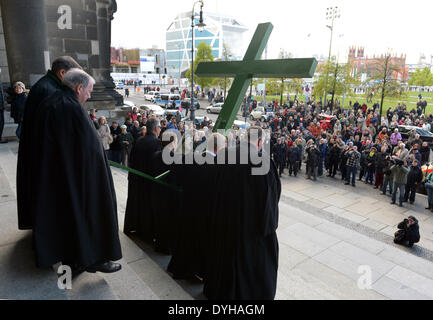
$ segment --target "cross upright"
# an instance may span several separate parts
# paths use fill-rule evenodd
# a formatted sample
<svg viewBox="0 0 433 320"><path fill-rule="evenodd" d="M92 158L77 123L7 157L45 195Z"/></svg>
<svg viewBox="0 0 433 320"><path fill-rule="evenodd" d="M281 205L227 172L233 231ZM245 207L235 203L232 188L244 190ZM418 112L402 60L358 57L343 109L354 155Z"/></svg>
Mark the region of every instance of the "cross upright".
<svg viewBox="0 0 433 320"><path fill-rule="evenodd" d="M273 28L272 23L263 23L258 25L243 60L239 61L203 62L199 64L196 71L196 75L202 77L234 77L234 80L213 130L216 131L220 129L231 129L241 104L252 78L309 78L313 77L318 61L314 58L288 59L259 60L263 52Z"/></svg>

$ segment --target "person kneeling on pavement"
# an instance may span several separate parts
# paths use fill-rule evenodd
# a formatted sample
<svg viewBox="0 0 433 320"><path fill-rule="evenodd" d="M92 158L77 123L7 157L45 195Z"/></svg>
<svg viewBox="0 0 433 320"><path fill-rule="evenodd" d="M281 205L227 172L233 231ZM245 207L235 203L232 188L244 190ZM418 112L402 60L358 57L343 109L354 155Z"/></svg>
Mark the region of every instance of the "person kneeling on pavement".
<svg viewBox="0 0 433 320"><path fill-rule="evenodd" d="M408 247L412 247L414 243L419 242L420 238L418 221L414 216L409 216L408 219L404 219L401 223L398 224L398 230L395 234L394 243L404 245Z"/></svg>

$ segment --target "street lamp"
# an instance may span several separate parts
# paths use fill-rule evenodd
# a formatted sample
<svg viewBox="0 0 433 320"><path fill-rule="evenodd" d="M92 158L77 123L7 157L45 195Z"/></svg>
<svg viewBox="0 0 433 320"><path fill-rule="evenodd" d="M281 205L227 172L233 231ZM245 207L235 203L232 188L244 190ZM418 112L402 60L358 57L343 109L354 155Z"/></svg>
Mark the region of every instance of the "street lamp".
<svg viewBox="0 0 433 320"><path fill-rule="evenodd" d="M206 25L203 22L203 0L199 0L194 3L191 15L191 27L192 31L191 50L192 54L191 61L191 99L190 97L191 104L190 108L191 108L190 120L193 121L195 120L195 115L194 94L194 27L197 26L201 33ZM195 11L194 13L195 5L200 2L200 16L199 23L196 25L194 25Z"/></svg>
<svg viewBox="0 0 433 320"><path fill-rule="evenodd" d="M334 20L341 17L340 12L340 11L338 7L328 7L327 10L326 14L326 18L327 20L331 20L331 26L327 25L326 27L330 29L331 33L330 40L329 52L328 59L328 64L331 58L331 52L333 35L334 27ZM327 73L324 90L325 92L324 99L325 97L324 103L326 106L327 102L327 93L328 75L328 71Z"/></svg>

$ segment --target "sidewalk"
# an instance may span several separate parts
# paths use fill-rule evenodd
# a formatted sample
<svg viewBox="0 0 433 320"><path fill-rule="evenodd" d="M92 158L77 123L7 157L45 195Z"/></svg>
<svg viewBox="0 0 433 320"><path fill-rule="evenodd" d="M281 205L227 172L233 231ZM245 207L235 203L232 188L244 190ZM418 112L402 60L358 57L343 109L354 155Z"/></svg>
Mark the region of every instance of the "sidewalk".
<svg viewBox="0 0 433 320"><path fill-rule="evenodd" d="M433 265L430 254L424 243L411 249L395 245L392 241L393 225L407 214L398 207L388 205L389 198L377 195L371 188L361 184L355 189L327 178L314 182L300 176L296 178L282 177L282 196L279 207L279 226L277 231L279 242L279 264L276 299L366 299L371 300L394 299L433 299ZM65 291L57 288L57 277L53 269L41 270L35 268L31 245L31 233L17 230L15 183L17 142L0 145L0 256L0 299L63 299L67 300L90 299L119 299L123 300L134 299L203 299L202 284L173 280L165 270L169 257L156 254L150 247L131 240L121 232L123 223L127 196L127 174L118 169L112 168L118 204L119 232L123 252L122 271L114 274L84 274L72 282L73 289ZM424 217L419 212L423 200L417 198L418 205L412 209L420 219L421 228L429 227L432 219L426 212ZM371 289L360 287L358 283L366 269L371 271ZM427 232L422 231L421 238L427 238Z"/></svg>
<svg viewBox="0 0 433 320"><path fill-rule="evenodd" d="M344 224L359 232L382 238L392 237L397 229L396 227L399 222L411 215L415 216L419 221L421 238L420 242L416 244L415 250L418 254L433 258L433 213L424 209L427 204L427 196L418 193L414 204L404 203L403 207L390 204L391 198L389 194L385 196L379 191L361 181L357 181L355 189L350 185L345 185L338 174L335 179L323 176L316 181L306 180L304 174L300 174L295 178L284 174L282 195L301 206L314 208L313 212L318 215L342 219Z"/></svg>

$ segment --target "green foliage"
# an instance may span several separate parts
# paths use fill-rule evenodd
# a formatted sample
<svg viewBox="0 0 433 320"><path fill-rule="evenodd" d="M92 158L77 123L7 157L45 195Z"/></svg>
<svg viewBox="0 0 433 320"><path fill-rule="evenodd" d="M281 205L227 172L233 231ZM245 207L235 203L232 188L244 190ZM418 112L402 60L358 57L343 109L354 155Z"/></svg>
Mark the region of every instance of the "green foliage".
<svg viewBox="0 0 433 320"><path fill-rule="evenodd" d="M368 84L367 91L367 95L371 92L377 93L381 96L380 109L380 113L382 110L383 102L386 97L396 98L402 96L403 90L400 82L393 77L393 73L400 71L399 67L392 64L391 59L391 55L387 54L384 59L376 64L375 69L373 76L366 80Z"/></svg>
<svg viewBox="0 0 433 320"><path fill-rule="evenodd" d="M301 92L302 94L303 88L302 90L303 80L301 79L289 79L287 84L287 88L290 93L294 93L298 96Z"/></svg>
<svg viewBox="0 0 433 320"><path fill-rule="evenodd" d="M200 62L210 62L214 61L214 58L212 54L212 48L204 42L200 42L197 46L197 54L195 59L194 60L194 70L197 70L197 67ZM197 76L194 71L194 82L196 83L200 86L201 90L204 90L204 88L208 88L212 86L216 81L216 79L214 78L201 78ZM191 78L191 67L186 73L186 78Z"/></svg>
<svg viewBox="0 0 433 320"><path fill-rule="evenodd" d="M423 87L426 86L433 86L433 75L428 67L423 68L425 69L418 69L411 77L409 81L409 85L414 85Z"/></svg>
<svg viewBox="0 0 433 320"><path fill-rule="evenodd" d="M320 66L318 70L320 72L319 76L315 78L314 83L313 95L319 97L323 95L326 85L326 93L333 92L335 87L335 95L342 95L349 92L352 85L356 85L358 82L351 74L352 67L350 63L344 64L337 63L332 60L325 64Z"/></svg>

